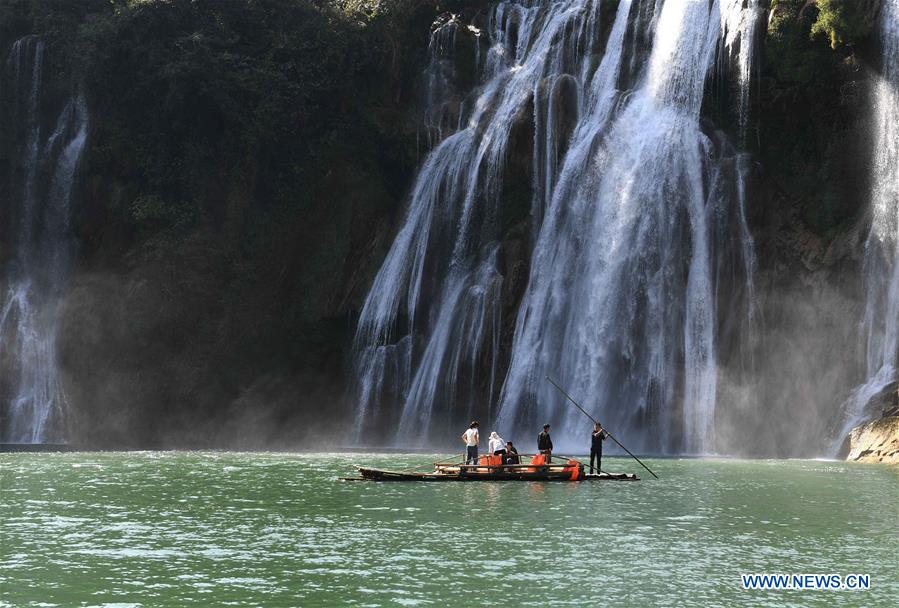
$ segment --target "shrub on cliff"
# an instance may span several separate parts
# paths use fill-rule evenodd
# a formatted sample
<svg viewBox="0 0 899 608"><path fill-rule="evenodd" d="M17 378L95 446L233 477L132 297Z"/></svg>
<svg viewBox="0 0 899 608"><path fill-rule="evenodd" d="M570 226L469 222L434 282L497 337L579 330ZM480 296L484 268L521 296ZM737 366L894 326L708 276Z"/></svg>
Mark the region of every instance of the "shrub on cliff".
<svg viewBox="0 0 899 608"><path fill-rule="evenodd" d="M783 83L809 83L832 69L832 55L819 44L811 40L811 31L816 22L817 15L814 6L810 5L804 0L773 0L767 31L765 54L768 66L772 69L777 80Z"/></svg>
<svg viewBox="0 0 899 608"><path fill-rule="evenodd" d="M824 35L829 39L831 47L835 49L839 46L850 43L869 35L875 23L879 9L881 0L817 0L818 15L811 31L812 35Z"/></svg>

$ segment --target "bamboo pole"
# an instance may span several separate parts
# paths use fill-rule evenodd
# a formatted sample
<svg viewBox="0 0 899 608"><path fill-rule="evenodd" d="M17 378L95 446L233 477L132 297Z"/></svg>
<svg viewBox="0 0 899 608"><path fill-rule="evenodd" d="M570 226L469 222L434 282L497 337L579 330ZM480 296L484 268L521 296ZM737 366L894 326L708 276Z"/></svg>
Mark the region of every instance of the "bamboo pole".
<svg viewBox="0 0 899 608"><path fill-rule="evenodd" d="M546 379L556 388L572 403L586 416L596 424L601 424L594 418L557 383L547 375ZM629 455L634 459L657 479L659 478L655 473L612 435L604 426L603 428L611 439Z"/></svg>

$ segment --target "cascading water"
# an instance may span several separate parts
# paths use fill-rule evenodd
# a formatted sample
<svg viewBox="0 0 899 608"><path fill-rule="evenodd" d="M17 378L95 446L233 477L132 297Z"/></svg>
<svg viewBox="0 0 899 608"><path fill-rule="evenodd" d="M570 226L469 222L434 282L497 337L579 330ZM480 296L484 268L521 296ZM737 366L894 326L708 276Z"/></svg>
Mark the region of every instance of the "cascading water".
<svg viewBox="0 0 899 608"><path fill-rule="evenodd" d="M754 257L743 210L745 162L723 136L706 133L699 121L706 85L717 55L733 50L739 89L748 93L753 31L763 14L755 2L698 0L616 4L595 0L497 2L480 34L487 47L480 64L480 84L462 105L459 129L438 142L424 161L413 188L402 225L362 309L356 338L359 397L357 427L361 439L374 420L397 429L395 440L406 445L427 441L432 428L477 415L494 422L504 435L532 432L539 422L552 421L559 439L579 437L583 421L559 400L544 376L554 375L578 395L591 397L590 406L610 425L634 439L634 447L656 451L714 451L718 312L736 280L741 294L750 293ZM503 233L510 196L528 196L531 243L529 278L516 313L510 355L501 351L506 286ZM507 174L520 164L523 149L530 159L528 193ZM740 134L745 132L748 103L741 95ZM735 260L728 280L720 260Z"/></svg>
<svg viewBox="0 0 899 608"><path fill-rule="evenodd" d="M866 341L867 381L855 388L845 405L845 421L835 438L837 448L850 429L862 422L870 414L865 406L889 384L899 379L899 0L882 0L879 33L883 61L879 74L875 76L872 97L872 122L871 225L865 245L863 268L866 299L863 333Z"/></svg>
<svg viewBox="0 0 899 608"><path fill-rule="evenodd" d="M71 257L70 208L77 169L86 142L88 115L84 99L77 94L66 101L54 123L46 126L44 116L47 109L42 97L45 42L37 36L28 36L17 41L11 49L3 76L4 97L11 105L8 114L12 128L12 161L7 192L10 223L3 235L11 255L4 256L0 281L0 412L2 416L2 441L17 443L56 443L64 440L65 396L57 363L56 342L59 298L66 281Z"/></svg>

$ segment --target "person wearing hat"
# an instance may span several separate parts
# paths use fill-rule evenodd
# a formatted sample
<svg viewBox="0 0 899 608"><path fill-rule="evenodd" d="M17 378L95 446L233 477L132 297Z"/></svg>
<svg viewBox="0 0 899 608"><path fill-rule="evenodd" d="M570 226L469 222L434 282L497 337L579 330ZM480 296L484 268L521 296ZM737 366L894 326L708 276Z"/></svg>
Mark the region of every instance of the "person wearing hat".
<svg viewBox="0 0 899 608"><path fill-rule="evenodd" d="M505 442L494 430L489 436L488 445L488 454L493 457L488 463L495 466L503 464L503 461L506 453Z"/></svg>
<svg viewBox="0 0 899 608"><path fill-rule="evenodd" d="M553 444L550 435L550 424L543 424L543 431L538 436L537 444L538 444L538 452L545 455L545 464L551 464L551 455L553 448Z"/></svg>
<svg viewBox="0 0 899 608"><path fill-rule="evenodd" d="M506 452L506 442L494 431L489 435L488 448L489 455L504 455Z"/></svg>

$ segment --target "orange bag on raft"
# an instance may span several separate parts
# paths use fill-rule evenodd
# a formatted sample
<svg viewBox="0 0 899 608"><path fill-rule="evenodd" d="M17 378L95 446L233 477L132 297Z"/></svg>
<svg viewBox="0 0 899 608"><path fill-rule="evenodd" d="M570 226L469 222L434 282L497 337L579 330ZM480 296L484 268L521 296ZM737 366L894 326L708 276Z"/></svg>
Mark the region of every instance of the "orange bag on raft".
<svg viewBox="0 0 899 608"><path fill-rule="evenodd" d="M502 465L502 455L485 455L479 457L478 463L479 467L497 466ZM488 469L478 469L479 472L495 472L495 469Z"/></svg>
<svg viewBox="0 0 899 608"><path fill-rule="evenodd" d="M546 458L545 454L537 454L532 457L530 464L533 465L542 465L546 464ZM535 472L539 470L534 467L528 469L528 472Z"/></svg>
<svg viewBox="0 0 899 608"><path fill-rule="evenodd" d="M582 473L582 469L579 462L573 459L569 459L563 471L570 473L569 480L574 481L579 480Z"/></svg>

